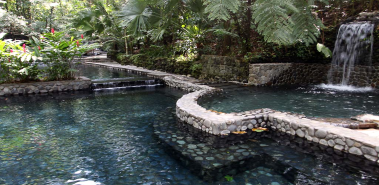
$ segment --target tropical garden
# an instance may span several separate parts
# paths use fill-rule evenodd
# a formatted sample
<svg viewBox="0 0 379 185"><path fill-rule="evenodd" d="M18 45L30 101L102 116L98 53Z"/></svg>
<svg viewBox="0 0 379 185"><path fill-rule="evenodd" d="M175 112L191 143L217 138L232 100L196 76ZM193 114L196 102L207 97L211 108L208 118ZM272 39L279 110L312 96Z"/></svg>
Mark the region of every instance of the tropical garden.
<svg viewBox="0 0 379 185"><path fill-rule="evenodd" d="M151 69L156 69L188 75L199 76L202 66L200 59L202 55L216 55L237 57L247 63L262 62L329 62L336 35L338 24L365 11L374 11L379 9L379 4L372 0L357 0L353 1L331 0L306 1L292 0L248 0L242 1L228 0L69 0L2 0L0 4L0 27L1 31L0 52L0 82L11 82L37 80L65 80L74 78L75 66L74 59L83 55L86 51L98 47L108 52L108 56L123 64L131 64ZM90 45L87 41L94 41L98 43Z"/></svg>

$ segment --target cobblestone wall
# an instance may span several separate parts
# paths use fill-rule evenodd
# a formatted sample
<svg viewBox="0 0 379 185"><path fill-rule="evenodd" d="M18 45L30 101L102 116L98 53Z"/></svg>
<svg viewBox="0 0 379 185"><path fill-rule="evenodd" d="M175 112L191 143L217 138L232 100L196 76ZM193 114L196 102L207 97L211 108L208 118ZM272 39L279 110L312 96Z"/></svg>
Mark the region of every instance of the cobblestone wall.
<svg viewBox="0 0 379 185"><path fill-rule="evenodd" d="M220 56L210 55L203 55L201 59L202 69L201 76L200 74L200 79L206 79L212 81L247 81L249 64L240 60L238 60L233 57Z"/></svg>
<svg viewBox="0 0 379 185"><path fill-rule="evenodd" d="M80 90L89 89L91 84L91 80L87 78L81 77L81 78L77 80L66 81L62 81L40 82L27 83L7 84L0 84L0 96L30 94L39 94L52 92L73 91Z"/></svg>
<svg viewBox="0 0 379 185"><path fill-rule="evenodd" d="M267 64L250 64L249 73L249 83L253 85L301 85L316 84L327 83L327 76L330 65L318 64L312 64L290 63L269 63Z"/></svg>
<svg viewBox="0 0 379 185"><path fill-rule="evenodd" d="M304 85L315 84L328 83L328 76L330 65L320 64L313 64L291 63L269 63L267 64L250 64L249 73L249 84L256 85ZM379 88L379 66L355 66L351 71L350 81L350 85L358 86L363 87L369 86ZM332 74L334 78L332 83L337 84L341 83L342 74L342 70L341 70Z"/></svg>

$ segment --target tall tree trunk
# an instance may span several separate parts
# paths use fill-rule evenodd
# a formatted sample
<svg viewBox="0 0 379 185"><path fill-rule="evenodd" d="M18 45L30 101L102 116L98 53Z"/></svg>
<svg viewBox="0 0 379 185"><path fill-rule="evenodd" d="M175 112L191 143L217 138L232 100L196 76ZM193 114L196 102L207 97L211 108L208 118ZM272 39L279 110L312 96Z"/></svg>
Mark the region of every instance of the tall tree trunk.
<svg viewBox="0 0 379 185"><path fill-rule="evenodd" d="M126 29L127 28L124 28L124 32L125 42L125 50L126 50L125 54L128 55L129 54L128 49L128 44L127 37L126 32L127 34Z"/></svg>
<svg viewBox="0 0 379 185"><path fill-rule="evenodd" d="M52 19L54 7L51 7L50 20L50 30L52 27Z"/></svg>
<svg viewBox="0 0 379 185"><path fill-rule="evenodd" d="M5 6L7 13L9 10L8 4L11 2L8 0L6 0Z"/></svg>
<svg viewBox="0 0 379 185"><path fill-rule="evenodd" d="M244 47L245 51L245 53L250 51L250 37L251 29L252 15L251 8L252 0L247 0L247 6L246 17L244 25L244 31L245 43Z"/></svg>

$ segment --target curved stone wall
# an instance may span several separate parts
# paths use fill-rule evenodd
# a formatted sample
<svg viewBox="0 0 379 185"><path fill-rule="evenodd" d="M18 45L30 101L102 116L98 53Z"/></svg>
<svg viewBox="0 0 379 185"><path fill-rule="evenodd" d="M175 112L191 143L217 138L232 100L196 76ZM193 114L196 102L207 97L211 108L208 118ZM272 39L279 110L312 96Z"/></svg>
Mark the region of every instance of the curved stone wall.
<svg viewBox="0 0 379 185"><path fill-rule="evenodd" d="M215 135L229 135L236 131L241 131L258 127L266 127L272 130L280 133L284 133L303 138L316 143L326 146L333 147L335 151L340 151L364 157L369 160L374 162L379 165L378 157L379 149L379 144L376 138L360 132L346 128L338 127L319 121L311 120L299 115L281 112L268 109L262 109L254 110L238 113L223 113L207 110L197 104L197 100L202 96L206 94L211 94L219 90L205 85L203 85L194 79L183 76L137 68L134 66L123 66L116 64L92 63L92 64L128 70L142 71L148 75L163 79L169 86L193 92L185 95L176 102L176 112L177 116L180 121L204 132Z"/></svg>
<svg viewBox="0 0 379 185"><path fill-rule="evenodd" d="M89 89L91 84L91 80L87 78L83 77L81 77L77 80L60 81L38 82L24 83L4 84L0 84L0 96L15 95L36 94L40 94L53 92L72 91L80 90Z"/></svg>
<svg viewBox="0 0 379 185"><path fill-rule="evenodd" d="M269 109L263 109L248 111L240 113L217 113L202 107L197 104L197 100L202 96L206 94L213 93L217 89L202 89L199 87L200 90L187 94L177 101L176 108L176 112L177 116L181 121L205 132L216 135L224 135L233 134L233 132L241 131L258 127L266 127L272 130L294 135L322 145L332 147L336 150L364 157L369 160L379 163L378 157L379 149L379 144L376 138L367 135L358 131L331 125L292 114L276 111Z"/></svg>

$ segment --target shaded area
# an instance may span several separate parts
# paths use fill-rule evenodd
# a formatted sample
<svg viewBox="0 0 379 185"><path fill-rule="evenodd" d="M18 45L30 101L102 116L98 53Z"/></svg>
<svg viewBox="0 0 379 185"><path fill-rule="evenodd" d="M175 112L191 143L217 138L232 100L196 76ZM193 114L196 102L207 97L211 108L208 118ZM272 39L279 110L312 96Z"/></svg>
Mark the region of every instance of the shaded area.
<svg viewBox="0 0 379 185"><path fill-rule="evenodd" d="M271 131L258 133L250 131L243 135L215 136L210 135L197 129L191 129L191 126L185 126L180 123L177 124L164 121L163 118L176 113L167 111L167 115L161 114L154 123L154 133L166 145L166 151L179 160L193 172L205 180L211 182L221 180L227 175L234 177L236 183L268 184L272 183L291 184L376 184L379 172L377 164L360 157L354 155L343 153L332 148L316 144L312 142L297 137ZM275 178L271 175L258 177L251 171L257 171L261 174L268 174L260 169L270 169L271 172L277 174Z"/></svg>

